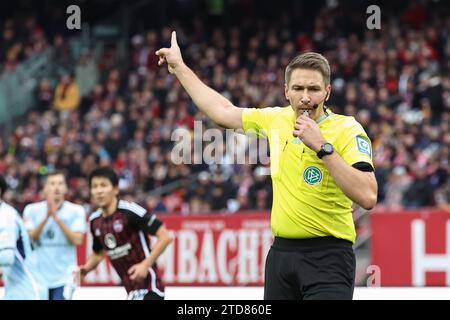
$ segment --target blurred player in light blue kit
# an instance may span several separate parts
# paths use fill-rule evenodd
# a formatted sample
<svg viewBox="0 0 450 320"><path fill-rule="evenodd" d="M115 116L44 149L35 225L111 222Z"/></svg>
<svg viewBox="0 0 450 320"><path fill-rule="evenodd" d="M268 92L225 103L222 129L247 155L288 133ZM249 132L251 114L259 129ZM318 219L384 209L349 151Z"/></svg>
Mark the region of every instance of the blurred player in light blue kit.
<svg viewBox="0 0 450 320"><path fill-rule="evenodd" d="M71 300L74 289L74 271L77 265L76 246L81 245L83 241L84 233L86 230L86 218L85 211L83 207L65 200L65 196L68 190L64 174L60 172L56 171L49 174L46 178L43 191L46 197L46 201L30 204L25 207L23 215L26 227L33 242L37 256L38 264L38 270L43 278L48 289L48 295L50 300Z"/></svg>
<svg viewBox="0 0 450 320"><path fill-rule="evenodd" d="M31 246L29 237L21 218L17 211L14 208L3 201L3 195L7 188L7 183L1 175L0 177L0 276L3 278L5 291L4 299L13 300L38 300L47 298L47 291L41 280L36 272L36 258Z"/></svg>

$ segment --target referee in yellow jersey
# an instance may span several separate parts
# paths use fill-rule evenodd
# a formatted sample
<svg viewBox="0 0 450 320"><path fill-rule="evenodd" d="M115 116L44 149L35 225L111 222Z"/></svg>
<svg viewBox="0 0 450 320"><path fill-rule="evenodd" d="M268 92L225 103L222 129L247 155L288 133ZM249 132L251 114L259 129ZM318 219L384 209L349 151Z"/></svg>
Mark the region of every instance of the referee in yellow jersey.
<svg viewBox="0 0 450 320"><path fill-rule="evenodd" d="M335 114L324 106L331 93L329 62L321 55L316 53L306 53L298 56L291 61L285 70L285 94L290 103L288 107L278 107L258 109L237 108L227 99L206 85L184 64L174 31L170 48L162 48L155 53L159 56L159 64L167 63L169 72L175 75L198 107L217 124L226 128L242 128L247 132L254 132L268 139L270 147L272 180L274 197L271 215L271 227L275 238L266 260L264 299L352 299L355 275L355 257L352 246L356 237L352 214L352 201L366 209L375 207L377 196L377 185L373 169L371 142L361 125L352 117Z"/></svg>

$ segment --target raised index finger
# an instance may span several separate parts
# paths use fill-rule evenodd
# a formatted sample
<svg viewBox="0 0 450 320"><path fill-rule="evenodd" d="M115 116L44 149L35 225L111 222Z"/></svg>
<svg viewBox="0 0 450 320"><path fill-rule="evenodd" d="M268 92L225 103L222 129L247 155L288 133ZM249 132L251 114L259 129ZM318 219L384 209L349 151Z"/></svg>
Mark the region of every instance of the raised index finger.
<svg viewBox="0 0 450 320"><path fill-rule="evenodd" d="M176 36L176 31L174 31L172 32L171 41L171 46L173 47L178 46Z"/></svg>

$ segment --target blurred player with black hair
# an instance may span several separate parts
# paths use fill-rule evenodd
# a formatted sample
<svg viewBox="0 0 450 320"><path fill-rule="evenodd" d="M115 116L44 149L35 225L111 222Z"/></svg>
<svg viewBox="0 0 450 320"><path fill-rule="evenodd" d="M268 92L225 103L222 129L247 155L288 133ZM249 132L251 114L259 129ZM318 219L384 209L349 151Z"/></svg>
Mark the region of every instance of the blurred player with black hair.
<svg viewBox="0 0 450 320"><path fill-rule="evenodd" d="M92 201L99 209L90 215L90 228L93 239L93 253L84 265L80 267L81 278L97 267L107 254L113 266L120 277L123 285L127 291L129 300L163 300L165 295L163 286L156 263L157 259L173 240L171 233L167 230L161 221L153 214L135 203L119 199L118 176L110 167L101 167L94 170L89 177L89 184ZM156 236L157 240L154 246L150 248L150 235Z"/></svg>

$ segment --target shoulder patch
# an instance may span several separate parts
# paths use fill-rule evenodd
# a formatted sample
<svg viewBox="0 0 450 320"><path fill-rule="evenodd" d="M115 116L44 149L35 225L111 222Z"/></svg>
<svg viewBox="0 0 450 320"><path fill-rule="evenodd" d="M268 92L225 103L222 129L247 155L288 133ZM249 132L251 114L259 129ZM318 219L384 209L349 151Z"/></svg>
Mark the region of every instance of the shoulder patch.
<svg viewBox="0 0 450 320"><path fill-rule="evenodd" d="M372 157L372 153L370 143L367 139L362 136L357 136L356 139L356 141L359 152L363 153L369 156L370 157Z"/></svg>

